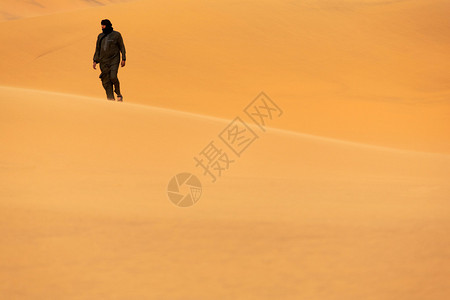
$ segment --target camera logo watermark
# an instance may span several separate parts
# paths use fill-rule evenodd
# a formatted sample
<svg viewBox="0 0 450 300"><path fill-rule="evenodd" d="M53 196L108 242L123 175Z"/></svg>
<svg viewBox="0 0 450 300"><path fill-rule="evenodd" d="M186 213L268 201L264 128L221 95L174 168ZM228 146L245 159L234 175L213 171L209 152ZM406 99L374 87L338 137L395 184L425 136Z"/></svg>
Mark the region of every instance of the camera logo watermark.
<svg viewBox="0 0 450 300"><path fill-rule="evenodd" d="M168 196L171 201L176 205L180 207L187 207L191 206L196 203L199 199L201 195L202 191L202 187L199 179L194 175L190 173L180 173L170 179L167 189Z"/></svg>
<svg viewBox="0 0 450 300"><path fill-rule="evenodd" d="M223 173L229 169L249 146L259 138L258 134L250 128L240 116L236 116L218 135L218 139L213 139L193 158L195 162L195 167L201 170L203 176L208 177L214 184ZM172 178L169 184L168 189L169 199L178 206L190 206L196 203L199 199L202 191L200 182L197 177L189 173L181 173ZM281 109L262 91L256 98L245 107L243 111L250 120L257 125L262 132L266 131L266 126L270 120L280 117L283 113ZM195 188L189 192L183 193L179 191L180 185L188 181L187 176L190 175L189 182L196 182L192 185L189 185L189 189Z"/></svg>

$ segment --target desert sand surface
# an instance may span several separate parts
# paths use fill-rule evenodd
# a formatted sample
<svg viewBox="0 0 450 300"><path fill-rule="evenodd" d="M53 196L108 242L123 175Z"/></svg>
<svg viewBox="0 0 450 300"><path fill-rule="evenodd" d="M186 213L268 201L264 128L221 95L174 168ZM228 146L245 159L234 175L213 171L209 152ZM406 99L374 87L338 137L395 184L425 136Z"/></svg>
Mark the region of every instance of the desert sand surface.
<svg viewBox="0 0 450 300"><path fill-rule="evenodd" d="M437 299L448 299L450 271L450 157L449 2L437 0L385 1L378 0L282 1L147 1L5 1L1 2L0 17L1 61L0 94L0 299ZM127 65L119 71L125 103L107 101L92 59L101 19L110 18L114 28L122 33L127 50ZM169 200L167 189L170 178L181 172L193 173L203 184L200 200L190 207L178 207ZM220 141L219 135L238 116L259 136L238 158ZM213 183L194 160L212 140L235 161ZM264 131L250 120L242 110L263 90L284 112L268 122Z"/></svg>

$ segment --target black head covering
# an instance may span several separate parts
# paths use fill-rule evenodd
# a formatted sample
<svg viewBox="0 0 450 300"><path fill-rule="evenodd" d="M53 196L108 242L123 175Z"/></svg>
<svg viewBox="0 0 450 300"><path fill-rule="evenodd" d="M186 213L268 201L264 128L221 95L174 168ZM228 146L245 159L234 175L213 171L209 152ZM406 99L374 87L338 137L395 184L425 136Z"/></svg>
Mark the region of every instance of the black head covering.
<svg viewBox="0 0 450 300"><path fill-rule="evenodd" d="M109 19L105 19L101 21L101 25L105 25L106 27L103 29L102 30L105 35L106 35L112 32L113 30L112 24Z"/></svg>

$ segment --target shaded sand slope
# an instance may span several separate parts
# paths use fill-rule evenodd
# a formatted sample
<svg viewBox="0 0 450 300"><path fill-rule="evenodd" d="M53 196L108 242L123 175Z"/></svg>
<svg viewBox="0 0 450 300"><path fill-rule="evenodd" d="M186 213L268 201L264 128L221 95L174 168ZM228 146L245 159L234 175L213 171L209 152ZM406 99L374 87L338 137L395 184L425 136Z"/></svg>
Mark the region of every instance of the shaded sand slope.
<svg viewBox="0 0 450 300"><path fill-rule="evenodd" d="M67 11L86 8L87 7L108 5L108 4L128 1L126 0L2 0L0 4L0 22L5 21L38 16Z"/></svg>
<svg viewBox="0 0 450 300"><path fill-rule="evenodd" d="M445 299L449 292L449 204L450 156L375 147L272 129L261 135L216 183L210 183L195 166L193 158L228 124L228 120L128 103L107 102L102 99L2 87L0 105L0 207L0 296L6 299L297 299ZM195 173L203 182L203 196L193 208L181 209L169 202L165 193L167 183L172 176L183 171Z"/></svg>
<svg viewBox="0 0 450 300"><path fill-rule="evenodd" d="M34 88L100 97L104 95L98 76L91 66L96 36L100 31L99 21L106 17L111 19L115 28L123 33L128 53L127 66L119 71L126 101L228 118L240 110L263 89L285 110L285 116L275 126L300 132L379 145L385 145L406 149L450 153L448 134L450 129L449 86L448 74L450 45L448 22L449 2L444 0L380 1L333 0L329 1L147 1L143 0L109 5L27 19L8 21L0 24L0 39L5 46L0 50L2 55L0 81L2 85Z"/></svg>

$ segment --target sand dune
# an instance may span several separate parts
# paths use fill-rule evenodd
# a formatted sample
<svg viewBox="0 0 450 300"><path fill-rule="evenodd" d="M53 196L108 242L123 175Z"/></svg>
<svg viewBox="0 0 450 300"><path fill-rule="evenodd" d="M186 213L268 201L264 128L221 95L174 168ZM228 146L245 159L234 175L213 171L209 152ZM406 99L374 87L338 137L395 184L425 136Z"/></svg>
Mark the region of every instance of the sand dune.
<svg viewBox="0 0 450 300"><path fill-rule="evenodd" d="M181 1L136 1L95 7L39 17L3 22L0 28L0 38L3 42L1 68L0 83L7 86L25 87L99 97L104 97L97 71L92 70L91 65L96 36L100 31L100 20L107 17L111 19L115 28L123 34L128 51L128 64L119 74L127 101L227 118L231 117L262 90L281 103L286 115L275 125L280 128L340 139L413 150L449 153L449 116L448 54L450 50L448 30L445 26L449 9L449 1L301 1Z"/></svg>
<svg viewBox="0 0 450 300"><path fill-rule="evenodd" d="M2 116L1 147L2 264L0 270L1 293L11 299L86 298L154 299L227 298L249 299L298 298L323 299L363 298L380 299L446 299L448 273L448 209L450 156L383 148L270 129L253 144L217 182L211 183L195 165L193 157L228 124L227 120L135 104L110 102L95 98L2 87ZM192 172L200 178L204 188L202 197L193 209L178 209L167 199L166 190L169 179L179 172Z"/></svg>
<svg viewBox="0 0 450 300"><path fill-rule="evenodd" d="M6 21L40 16L58 13L76 10L92 7L109 5L120 2L128 2L134 0L69 0L71 1L65 0L19 0L21 1L13 0L2 0L0 4L0 21Z"/></svg>
<svg viewBox="0 0 450 300"><path fill-rule="evenodd" d="M0 5L0 70L0 299L443 299L449 298L449 257L450 139L449 66L448 1L329 0L325 1L225 1L111 1L6 1ZM91 66L94 44L103 18L111 19L115 28L123 34L127 50L127 66L119 71L125 103L106 101L97 73ZM167 192L169 180L181 171L194 174L202 183L202 195L193 207L179 208L170 201ZM262 91L266 92L283 110L282 116L271 121L265 133L246 116L242 109ZM238 158L218 137L237 115L259 136ZM234 161L214 183L193 160L213 140Z"/></svg>

